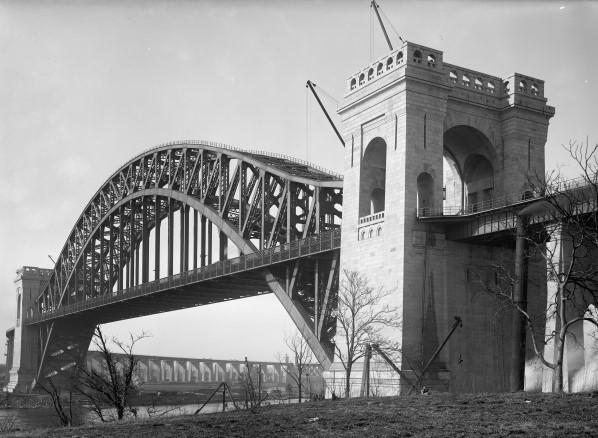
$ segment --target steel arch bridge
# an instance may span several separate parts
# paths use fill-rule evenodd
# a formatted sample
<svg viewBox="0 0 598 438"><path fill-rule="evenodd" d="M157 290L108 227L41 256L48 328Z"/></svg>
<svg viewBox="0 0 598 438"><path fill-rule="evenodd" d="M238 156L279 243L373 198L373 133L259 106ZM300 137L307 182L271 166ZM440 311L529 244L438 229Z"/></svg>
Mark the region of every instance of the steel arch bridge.
<svg viewBox="0 0 598 438"><path fill-rule="evenodd" d="M342 206L342 177L308 163L280 155L239 149L204 141L182 141L166 144L146 151L126 163L107 179L85 207L68 237L48 282L31 308L25 314L24 323L36 330L38 338L36 379L58 375L84 358L96 324L267 293L274 293L308 342L320 362L325 366L330 365L334 346L336 297L338 289L341 214Z"/></svg>

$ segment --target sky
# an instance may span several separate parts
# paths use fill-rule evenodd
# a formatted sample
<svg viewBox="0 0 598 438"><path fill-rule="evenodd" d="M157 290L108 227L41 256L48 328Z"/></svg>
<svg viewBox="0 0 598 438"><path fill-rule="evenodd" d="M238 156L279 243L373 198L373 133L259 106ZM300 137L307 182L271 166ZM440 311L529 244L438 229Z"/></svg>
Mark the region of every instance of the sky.
<svg viewBox="0 0 598 438"><path fill-rule="evenodd" d="M288 154L342 173L343 149L304 86L308 78L339 102L346 92L346 78L388 51L367 0L339 1L14 1L0 0L0 293L0 331L13 327L16 315L15 270L22 265L51 268L73 225L92 195L115 170L144 149L172 140L201 139ZM598 142L598 58L594 42L598 41L598 2L554 1L379 1L383 12L404 39L444 51L444 61L504 78L516 72L546 80L545 94L557 113L550 123L546 148L546 167L575 176L575 169L561 146L572 140ZM273 294L110 324L108 332L120 336L144 330L154 335L139 344L138 353L176 356L273 360L284 348L284 336L292 332L292 322ZM324 95L326 105L334 115L336 102ZM397 42L395 31L389 27L390 37Z"/></svg>

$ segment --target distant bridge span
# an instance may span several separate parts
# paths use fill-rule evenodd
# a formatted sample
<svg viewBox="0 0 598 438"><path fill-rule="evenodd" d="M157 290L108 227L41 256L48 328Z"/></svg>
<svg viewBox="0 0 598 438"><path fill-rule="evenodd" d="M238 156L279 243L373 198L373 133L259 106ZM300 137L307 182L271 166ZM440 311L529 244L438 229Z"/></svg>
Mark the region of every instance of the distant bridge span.
<svg viewBox="0 0 598 438"><path fill-rule="evenodd" d="M37 296L27 305L23 302L23 320L34 347L35 379L58 373L68 367L75 351L84 359L95 324L272 292L277 296L323 365L328 365L332 358L339 259L342 200L342 177L313 165L285 156L239 149L204 141L181 141L153 148L130 160L109 177L86 206L69 235L53 270Z"/></svg>

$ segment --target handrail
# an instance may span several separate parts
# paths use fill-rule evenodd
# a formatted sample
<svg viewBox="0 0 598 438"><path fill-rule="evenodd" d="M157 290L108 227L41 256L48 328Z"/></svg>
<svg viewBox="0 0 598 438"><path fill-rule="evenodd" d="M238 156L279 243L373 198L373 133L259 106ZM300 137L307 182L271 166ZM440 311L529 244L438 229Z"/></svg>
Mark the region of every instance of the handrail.
<svg viewBox="0 0 598 438"><path fill-rule="evenodd" d="M225 276L235 273L261 268L293 259L340 248L340 242L341 236L340 229L326 231L310 237L230 259L217 262L209 265L138 285L127 289L123 289L75 303L61 306L55 309L49 309L42 313L27 317L23 320L27 324L33 324L89 309L146 295L198 282Z"/></svg>

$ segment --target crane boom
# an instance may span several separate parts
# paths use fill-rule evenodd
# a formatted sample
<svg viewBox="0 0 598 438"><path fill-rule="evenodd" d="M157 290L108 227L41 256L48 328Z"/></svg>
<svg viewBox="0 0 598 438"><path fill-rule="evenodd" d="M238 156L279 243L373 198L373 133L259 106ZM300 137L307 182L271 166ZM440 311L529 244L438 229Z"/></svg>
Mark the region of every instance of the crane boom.
<svg viewBox="0 0 598 438"><path fill-rule="evenodd" d="M320 99L315 89L316 84L308 80L305 86L310 89L318 103L320 107L324 113L328 121L344 147L345 147L345 142L342 137L332 120Z"/></svg>
<svg viewBox="0 0 598 438"><path fill-rule="evenodd" d="M373 7L382 30L385 38L391 52L393 49L393 47L390 40L382 20L378 10L379 6L376 2L377 1L373 0L371 2L371 7Z"/></svg>

